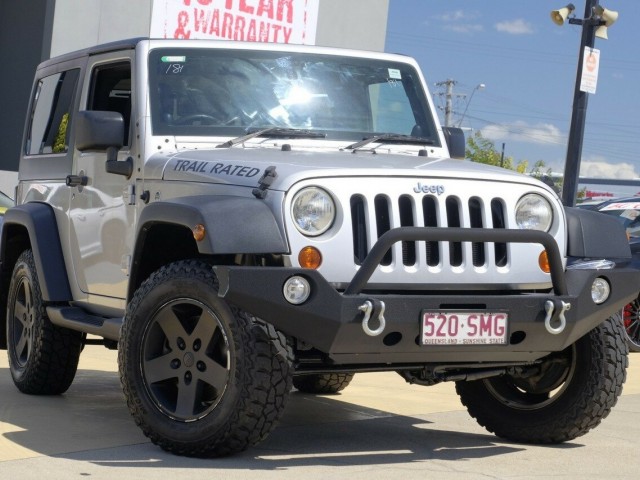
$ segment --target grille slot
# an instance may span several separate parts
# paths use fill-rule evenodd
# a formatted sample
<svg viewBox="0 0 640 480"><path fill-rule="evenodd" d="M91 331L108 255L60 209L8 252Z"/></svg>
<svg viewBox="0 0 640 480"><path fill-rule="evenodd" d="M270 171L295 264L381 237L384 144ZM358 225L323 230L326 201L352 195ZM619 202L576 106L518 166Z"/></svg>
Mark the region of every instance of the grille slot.
<svg viewBox="0 0 640 480"><path fill-rule="evenodd" d="M460 207L458 199L454 197L448 197L446 200L447 226L450 227L457 228L461 227L460 211ZM462 257L462 244L459 242L449 242L449 257L450 265L456 267L461 265L463 260Z"/></svg>
<svg viewBox="0 0 640 480"><path fill-rule="evenodd" d="M414 209L411 197L404 195L399 198L400 225L404 227L410 227L414 226ZM403 264L406 266L411 266L416 264L416 242L402 241L402 248Z"/></svg>
<svg viewBox="0 0 640 480"><path fill-rule="evenodd" d="M437 206L435 198L430 196L425 196L422 201L424 222L424 226L429 227L438 227L438 221ZM434 241L426 241L426 247L427 265L431 267L437 266L440 262L440 252L439 243Z"/></svg>
<svg viewBox="0 0 640 480"><path fill-rule="evenodd" d="M470 228L483 228L482 206L481 199L474 197L469 200L469 206ZM485 250L485 244L478 242L472 242L472 249L473 265L477 267L484 265L486 257Z"/></svg>
<svg viewBox="0 0 640 480"><path fill-rule="evenodd" d="M365 199L360 195L354 195L350 200L352 220L353 241L354 261L355 265L361 265L365 258L368 252L368 239L366 223L365 206Z"/></svg>
<svg viewBox="0 0 640 480"><path fill-rule="evenodd" d="M472 197L464 201L455 196L439 197L429 194L419 197L408 195L401 195L394 199L382 194L375 196L372 201L362 194L351 195L350 201L353 238L353 252L356 265L360 265L377 239L392 228L416 226L451 228L506 228L506 217L503 202L498 199L484 200L478 197ZM399 249L393 246L385 254L380 265L389 266L396 262L405 266L430 267L460 267L466 264L476 267L491 266L502 267L508 265L508 249L505 243L486 244L481 242L475 242L465 248L466 242L440 242L432 241L422 242L404 241ZM374 208L367 207L372 203ZM489 254L491 247L493 255ZM487 264L494 261L494 265Z"/></svg>
<svg viewBox="0 0 640 480"><path fill-rule="evenodd" d="M501 201L494 198L491 202L491 209L493 228L499 228L503 229L506 228L505 213L503 205ZM501 267L506 266L508 261L507 252L507 245L504 243L494 243L495 261L496 266Z"/></svg>
<svg viewBox="0 0 640 480"><path fill-rule="evenodd" d="M387 197L379 195L375 197L374 203L376 218L377 234L377 238L381 237L385 233L390 230L391 221L390 216L390 206ZM392 253L390 248L385 254L381 262L381 265L386 266L390 265L392 261Z"/></svg>

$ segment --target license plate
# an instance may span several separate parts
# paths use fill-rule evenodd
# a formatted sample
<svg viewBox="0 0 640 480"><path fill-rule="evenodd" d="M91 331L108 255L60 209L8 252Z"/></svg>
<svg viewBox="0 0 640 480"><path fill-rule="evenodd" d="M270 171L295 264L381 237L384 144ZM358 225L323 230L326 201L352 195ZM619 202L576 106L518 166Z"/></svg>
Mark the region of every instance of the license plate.
<svg viewBox="0 0 640 480"><path fill-rule="evenodd" d="M421 326L421 345L474 345L507 344L507 336L508 314L503 312L457 312L423 311Z"/></svg>

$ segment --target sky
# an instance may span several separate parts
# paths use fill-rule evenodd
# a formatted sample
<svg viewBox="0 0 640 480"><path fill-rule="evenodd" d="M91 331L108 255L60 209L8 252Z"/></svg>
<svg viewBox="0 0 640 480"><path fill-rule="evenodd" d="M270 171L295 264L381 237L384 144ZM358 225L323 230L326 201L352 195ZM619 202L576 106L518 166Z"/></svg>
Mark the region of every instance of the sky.
<svg viewBox="0 0 640 480"><path fill-rule="evenodd" d="M440 120L444 123L444 88L434 84L450 79L454 80L453 124L464 128L467 135L479 130L483 136L492 140L499 152L504 142L505 156L512 156L515 163L527 159L530 169L539 159L555 172L564 171L582 28L568 23L558 26L551 21L550 12L566 5L568 0L390 0L385 52L409 54L419 62L438 110ZM617 21L607 29L608 40L596 38L595 48L601 51L596 94L589 93L580 170L580 177L640 179L640 4L639 0L599 0L601 6L619 13ZM585 0L574 0L576 18L584 18Z"/></svg>

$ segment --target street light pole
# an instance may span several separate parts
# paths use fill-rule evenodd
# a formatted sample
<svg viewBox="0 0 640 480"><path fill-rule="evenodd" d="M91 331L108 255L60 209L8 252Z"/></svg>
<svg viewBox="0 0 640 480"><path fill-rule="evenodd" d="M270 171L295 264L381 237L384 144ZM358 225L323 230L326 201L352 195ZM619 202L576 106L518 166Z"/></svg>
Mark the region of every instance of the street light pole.
<svg viewBox="0 0 640 480"><path fill-rule="evenodd" d="M483 89L485 88L485 84L481 83L476 86L473 90L468 100L467 100L465 108L458 124L458 127L461 127L463 121L474 94L477 90Z"/></svg>
<svg viewBox="0 0 640 480"><path fill-rule="evenodd" d="M600 20L592 21L594 9L598 6L598 0L585 0L584 20L570 18L568 23L582 25L582 32L574 93L572 114L571 118L565 164L562 194L562 201L565 206L574 206L577 193L585 123L588 99L588 94L580 89L585 47L593 48L595 43L595 32L597 27L601 25Z"/></svg>

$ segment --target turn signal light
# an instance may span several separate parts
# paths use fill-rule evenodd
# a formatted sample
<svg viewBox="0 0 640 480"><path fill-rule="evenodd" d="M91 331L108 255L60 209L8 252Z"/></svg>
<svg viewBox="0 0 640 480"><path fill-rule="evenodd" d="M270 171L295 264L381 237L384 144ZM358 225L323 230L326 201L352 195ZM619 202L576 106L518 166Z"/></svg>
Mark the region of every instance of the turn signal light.
<svg viewBox="0 0 640 480"><path fill-rule="evenodd" d="M551 269L550 264L546 250L544 250L544 251L540 253L538 261L540 269L544 272L549 274Z"/></svg>
<svg viewBox="0 0 640 480"><path fill-rule="evenodd" d="M299 263L302 268L311 269L315 269L319 268L322 262L322 256L320 252L317 248L311 246L307 246L302 249L299 253L298 258Z"/></svg>
<svg viewBox="0 0 640 480"><path fill-rule="evenodd" d="M198 224L193 227L192 231L194 239L199 242L203 240L205 240L204 239L206 235L206 231L205 226L201 224Z"/></svg>

